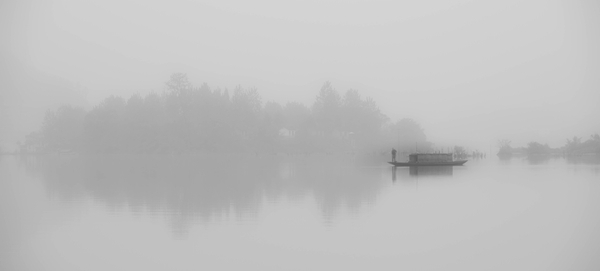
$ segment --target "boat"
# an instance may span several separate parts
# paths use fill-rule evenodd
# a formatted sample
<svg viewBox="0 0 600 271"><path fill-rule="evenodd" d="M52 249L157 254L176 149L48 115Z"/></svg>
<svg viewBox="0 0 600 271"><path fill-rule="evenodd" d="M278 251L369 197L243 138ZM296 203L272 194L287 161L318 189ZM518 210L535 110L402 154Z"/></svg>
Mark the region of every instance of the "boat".
<svg viewBox="0 0 600 271"><path fill-rule="evenodd" d="M453 153L417 153L409 155L409 162L387 162L395 167L404 166L456 166L465 164L469 160L453 160Z"/></svg>
<svg viewBox="0 0 600 271"><path fill-rule="evenodd" d="M450 166L461 165L465 164L468 160L455 160L457 161L445 162L388 162L388 163L397 167L402 166Z"/></svg>

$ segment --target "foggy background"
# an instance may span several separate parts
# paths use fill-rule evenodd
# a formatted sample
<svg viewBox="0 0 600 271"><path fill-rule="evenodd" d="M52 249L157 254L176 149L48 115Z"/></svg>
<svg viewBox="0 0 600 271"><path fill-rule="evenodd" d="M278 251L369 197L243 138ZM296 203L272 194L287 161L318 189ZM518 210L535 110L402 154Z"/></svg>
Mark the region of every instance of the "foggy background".
<svg viewBox="0 0 600 271"><path fill-rule="evenodd" d="M205 82L214 88L256 87L264 103L271 100L280 103L295 101L311 106L324 82L329 81L338 92L343 93L351 87L372 98L393 123L402 118L414 118L424 129L428 140L437 145L463 145L488 151L500 139L510 139L516 147L535 141L558 147L574 136L586 138L600 131L600 27L600 4L594 1L503 1L499 3L482 3L467 1L423 1L401 4L394 1L197 1L8 1L0 2L0 147L13 150L16 141L40 127L46 110L69 104L91 108L110 95L119 95L127 99L132 94L163 90L172 72L186 73L193 84L198 86Z"/></svg>

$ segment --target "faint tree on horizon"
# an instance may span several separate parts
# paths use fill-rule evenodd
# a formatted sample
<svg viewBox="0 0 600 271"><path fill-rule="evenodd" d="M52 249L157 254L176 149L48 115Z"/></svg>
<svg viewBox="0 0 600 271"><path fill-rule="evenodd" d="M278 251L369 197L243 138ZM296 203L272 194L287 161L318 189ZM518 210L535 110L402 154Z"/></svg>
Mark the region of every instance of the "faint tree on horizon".
<svg viewBox="0 0 600 271"><path fill-rule="evenodd" d="M548 144L543 144L536 142L529 142L526 151L529 156L534 155L547 155L551 153L552 151Z"/></svg>
<svg viewBox="0 0 600 271"><path fill-rule="evenodd" d="M511 145L511 141L507 139L500 139L499 141L498 139L497 145L499 149L499 154L507 154L511 153L512 149Z"/></svg>
<svg viewBox="0 0 600 271"><path fill-rule="evenodd" d="M178 95L179 95L183 92L189 91L192 90L193 86L192 85L189 81L187 77L187 74L183 73L175 73L171 75L170 80L165 83L166 87L167 87L167 91L170 91L174 92Z"/></svg>
<svg viewBox="0 0 600 271"><path fill-rule="evenodd" d="M408 118L404 118L396 122L392 127L392 134L396 140L393 145L397 147L399 152L411 152L415 151L422 152L428 152L431 148L431 143L427 141L426 135L425 134L419 123L412 119Z"/></svg>
<svg viewBox="0 0 600 271"><path fill-rule="evenodd" d="M81 144L81 136L83 132L84 124L84 119L86 115L86 111L82 108L67 105L59 107L56 111L49 111L47 112L42 125L41 133L45 142L45 146L49 151L64 150L75 150L79 148Z"/></svg>
<svg viewBox="0 0 600 271"><path fill-rule="evenodd" d="M327 81L322 86L317 96L312 109L315 117L315 123L318 129L326 133L331 133L332 131L339 130L340 126L340 116L341 98L338 92L334 89L329 81Z"/></svg>

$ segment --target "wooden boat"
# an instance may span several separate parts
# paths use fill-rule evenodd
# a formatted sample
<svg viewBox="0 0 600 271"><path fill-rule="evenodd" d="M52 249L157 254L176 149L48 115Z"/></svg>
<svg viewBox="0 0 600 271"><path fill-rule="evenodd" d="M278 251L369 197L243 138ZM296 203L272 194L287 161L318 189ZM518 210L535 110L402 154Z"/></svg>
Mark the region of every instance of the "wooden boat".
<svg viewBox="0 0 600 271"><path fill-rule="evenodd" d="M409 155L409 162L388 162L388 163L397 167L400 166L450 166L461 165L465 164L468 160L453 160L453 153L417 153Z"/></svg>
<svg viewBox="0 0 600 271"><path fill-rule="evenodd" d="M400 166L448 166L461 165L465 164L468 160L455 160L457 161L443 162L388 162L388 163L397 167Z"/></svg>

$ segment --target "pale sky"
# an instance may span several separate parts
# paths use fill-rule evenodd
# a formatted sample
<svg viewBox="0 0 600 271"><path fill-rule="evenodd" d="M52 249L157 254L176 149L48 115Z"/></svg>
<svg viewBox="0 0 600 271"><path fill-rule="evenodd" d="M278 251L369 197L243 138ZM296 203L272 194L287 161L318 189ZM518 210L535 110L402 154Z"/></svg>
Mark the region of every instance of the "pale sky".
<svg viewBox="0 0 600 271"><path fill-rule="evenodd" d="M600 6L597 1L455 1L349 1L322 0L284 1L126 1L121 0L87 1L55 0L51 1L8 1L1 4L2 73L0 77L0 115L0 140L6 145L39 126L44 111L65 102L92 106L113 93L126 97L137 92L144 94L152 90L160 91L172 72L184 72L196 86L206 81L211 87L233 88L237 85L257 87L264 101L298 101L311 105L323 82L328 81L342 94L349 88L358 89L363 96L371 96L393 121L409 116L421 123L430 141L441 147L462 145L487 151L499 139L508 138L518 147L535 140L558 148L574 135L588 139L591 133L600 133Z"/></svg>

